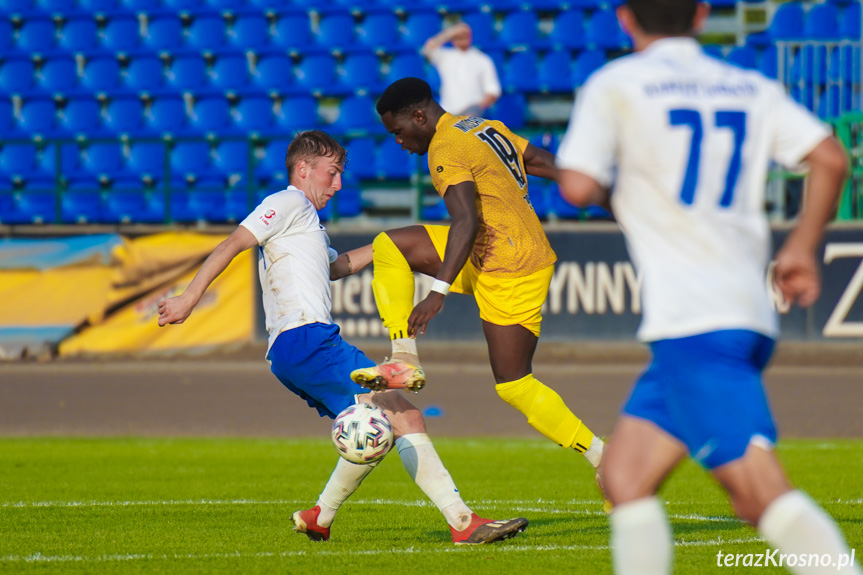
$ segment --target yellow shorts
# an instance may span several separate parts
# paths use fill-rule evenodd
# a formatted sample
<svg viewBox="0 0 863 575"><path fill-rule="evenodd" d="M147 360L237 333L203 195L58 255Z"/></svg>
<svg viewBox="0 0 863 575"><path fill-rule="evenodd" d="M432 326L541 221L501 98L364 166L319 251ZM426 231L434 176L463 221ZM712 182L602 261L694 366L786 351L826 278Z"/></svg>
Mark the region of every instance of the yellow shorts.
<svg viewBox="0 0 863 575"><path fill-rule="evenodd" d="M521 325L539 337L542 318L541 309L547 297L549 287L554 271L553 265L526 276L515 278L490 277L476 268L469 260L453 282L450 291L457 293L473 294L479 307L480 319L496 325ZM441 260L443 260L448 237L449 226L426 225L425 227Z"/></svg>

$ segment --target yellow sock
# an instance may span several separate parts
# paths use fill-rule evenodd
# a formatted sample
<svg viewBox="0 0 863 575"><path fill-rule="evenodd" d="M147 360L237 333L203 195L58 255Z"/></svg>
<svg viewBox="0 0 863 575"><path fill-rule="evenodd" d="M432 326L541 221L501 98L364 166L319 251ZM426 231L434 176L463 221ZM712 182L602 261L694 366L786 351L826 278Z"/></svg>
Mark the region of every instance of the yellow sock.
<svg viewBox="0 0 863 575"><path fill-rule="evenodd" d="M528 423L544 435L561 446L570 447L582 453L589 449L594 437L593 432L574 415L555 391L546 386L529 374L521 379L496 385L496 390L500 397L527 416Z"/></svg>
<svg viewBox="0 0 863 575"><path fill-rule="evenodd" d="M413 308L414 300L414 276L406 259L386 233L380 233L374 239L373 248L374 278L372 284L378 310L384 326L388 328L391 339L408 338L408 319Z"/></svg>

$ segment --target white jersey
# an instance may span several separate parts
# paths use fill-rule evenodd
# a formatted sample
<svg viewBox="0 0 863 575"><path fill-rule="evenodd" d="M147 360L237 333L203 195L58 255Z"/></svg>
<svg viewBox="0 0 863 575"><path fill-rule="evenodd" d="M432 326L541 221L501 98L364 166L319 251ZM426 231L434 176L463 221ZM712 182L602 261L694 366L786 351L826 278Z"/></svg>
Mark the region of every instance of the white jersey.
<svg viewBox="0 0 863 575"><path fill-rule="evenodd" d="M475 47L471 47L467 50L440 47L428 54L428 58L437 70L441 78L441 94L440 103L444 110L455 115L462 115L478 106L486 95L500 96L501 88L495 65L490 57Z"/></svg>
<svg viewBox="0 0 863 575"><path fill-rule="evenodd" d="M269 337L268 350L281 332L310 323L332 324L331 309L330 264L337 254L329 246L329 238L315 208L302 191L290 185L287 189L268 196L240 224L254 235L259 245L259 276L263 294L263 304Z"/></svg>
<svg viewBox="0 0 863 575"><path fill-rule="evenodd" d="M777 318L769 299L765 274L770 255L770 233L764 212L764 191L769 160L793 167L831 133L827 127L786 95L782 86L753 71L743 70L706 55L695 40L688 38L666 38L652 43L646 50L615 60L596 72L579 92L569 127L558 151L557 166L586 174L612 190L612 208L626 236L630 255L642 279L643 315L638 337L646 341L682 337L724 329L748 329L774 337L778 330Z"/></svg>

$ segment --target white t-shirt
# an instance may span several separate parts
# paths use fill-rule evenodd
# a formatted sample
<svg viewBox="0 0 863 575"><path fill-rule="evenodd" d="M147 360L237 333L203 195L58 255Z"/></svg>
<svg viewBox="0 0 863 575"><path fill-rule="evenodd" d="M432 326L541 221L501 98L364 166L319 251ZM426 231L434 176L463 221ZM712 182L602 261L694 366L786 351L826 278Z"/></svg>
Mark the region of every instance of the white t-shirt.
<svg viewBox="0 0 863 575"><path fill-rule="evenodd" d="M501 88L496 69L491 58L474 46L464 51L455 48L441 47L428 54L429 61L436 67L441 79L441 96L440 103L444 110L455 115L460 115L479 104L487 94L500 96Z"/></svg>
<svg viewBox="0 0 863 575"><path fill-rule="evenodd" d="M646 50L615 60L596 72L579 92L567 132L558 151L557 166L584 173L604 186L613 186L611 205L627 240L630 255L642 278L643 318L638 336L645 341L682 337L724 329L747 329L772 336L778 332L777 319L768 297L765 274L770 254L770 234L764 211L764 192L769 159L793 167L832 132L824 124L788 97L782 86L756 72L738 68L706 55L695 40L688 38L667 38L652 43Z"/></svg>
<svg viewBox="0 0 863 575"><path fill-rule="evenodd" d="M281 332L310 323L332 324L331 310L330 263L335 260L336 252L329 247L329 238L315 208L302 191L290 185L287 189L268 196L240 224L254 235L259 245L259 277L263 292L263 304L269 337L268 350Z"/></svg>

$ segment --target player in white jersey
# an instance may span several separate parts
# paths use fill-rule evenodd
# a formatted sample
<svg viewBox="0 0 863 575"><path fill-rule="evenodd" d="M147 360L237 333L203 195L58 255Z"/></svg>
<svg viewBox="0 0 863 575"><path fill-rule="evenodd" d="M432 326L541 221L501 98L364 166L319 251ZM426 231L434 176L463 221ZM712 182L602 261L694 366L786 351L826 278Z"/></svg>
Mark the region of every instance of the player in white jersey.
<svg viewBox="0 0 863 575"><path fill-rule="evenodd" d="M350 372L375 365L361 351L343 340L331 316L330 281L358 272L372 262L371 244L339 255L330 246L329 238L317 214L340 188L346 156L345 148L324 132L312 130L298 134L287 148L286 161L290 187L265 198L225 241L221 242L205 261L183 294L159 302L159 326L184 323L212 281L243 251L259 246L259 270L269 341L267 356L273 375L323 416L334 418L340 411L358 402L376 405L385 411L393 425L397 450L409 474L442 512L450 526L453 541L458 544L482 544L508 538L527 528L527 519L496 521L480 518L467 507L427 436L422 413L397 391L372 392L351 381ZM294 529L319 542L330 538L330 527L339 507L359 486L376 465L357 465L340 458L315 507L293 513Z"/></svg>
<svg viewBox="0 0 863 575"><path fill-rule="evenodd" d="M772 450L776 432L762 384L762 372L772 352L778 322L768 298L765 277L770 251L769 229L763 212L766 171L771 158L786 165L809 165L806 199L796 226L778 253L774 270L776 284L786 299L804 306L814 303L820 290L816 253L826 222L830 219L847 167L846 156L826 126L788 98L781 86L752 71L742 70L705 55L691 33L703 24L709 9L693 0L630 0L618 9L618 18L634 40L636 53L613 61L595 73L581 90L557 158L562 195L576 205L611 202L643 282L643 319L638 336L650 344L653 360L626 401L600 468L614 509L611 516L613 558L617 574L657 574L670 572L673 546L670 529L656 492L669 472L687 453L710 471L729 493L736 513L752 524L783 553L828 555L837 562L850 551L834 521L806 495L792 488ZM836 567L798 567L796 573L836 572ZM858 565L847 565L848 572L861 573Z"/></svg>

